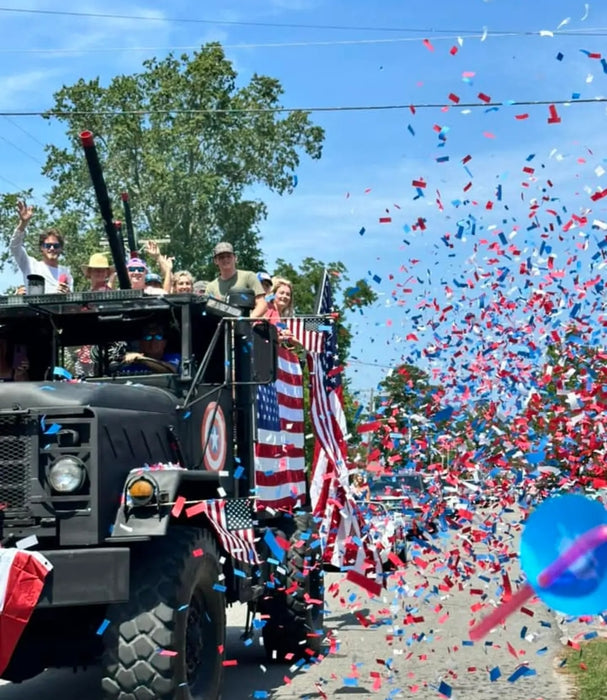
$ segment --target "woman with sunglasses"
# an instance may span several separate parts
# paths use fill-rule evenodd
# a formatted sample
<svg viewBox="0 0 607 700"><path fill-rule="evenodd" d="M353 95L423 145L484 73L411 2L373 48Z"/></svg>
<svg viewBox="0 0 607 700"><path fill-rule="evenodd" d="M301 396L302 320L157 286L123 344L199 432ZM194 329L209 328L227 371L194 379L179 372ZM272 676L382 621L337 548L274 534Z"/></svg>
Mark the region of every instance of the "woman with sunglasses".
<svg viewBox="0 0 607 700"><path fill-rule="evenodd" d="M19 221L10 243L10 251L22 273L26 286L28 275L34 274L44 277L44 293L66 293L73 290L73 279L69 268L58 264L59 258L63 251L64 240L59 231L53 228L43 231L39 237L39 244L42 260L37 259L27 254L24 245L26 229L33 215L34 209L23 201L17 201L17 208Z"/></svg>

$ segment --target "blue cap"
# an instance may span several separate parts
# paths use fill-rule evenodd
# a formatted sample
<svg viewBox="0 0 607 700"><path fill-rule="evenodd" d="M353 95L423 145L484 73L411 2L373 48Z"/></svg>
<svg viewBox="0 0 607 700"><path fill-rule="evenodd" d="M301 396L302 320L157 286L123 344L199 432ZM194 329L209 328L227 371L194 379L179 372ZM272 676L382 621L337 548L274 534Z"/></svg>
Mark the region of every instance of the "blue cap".
<svg viewBox="0 0 607 700"><path fill-rule="evenodd" d="M155 283L162 284L163 282L161 276L155 273L148 273L145 277L145 283L147 284L151 284Z"/></svg>

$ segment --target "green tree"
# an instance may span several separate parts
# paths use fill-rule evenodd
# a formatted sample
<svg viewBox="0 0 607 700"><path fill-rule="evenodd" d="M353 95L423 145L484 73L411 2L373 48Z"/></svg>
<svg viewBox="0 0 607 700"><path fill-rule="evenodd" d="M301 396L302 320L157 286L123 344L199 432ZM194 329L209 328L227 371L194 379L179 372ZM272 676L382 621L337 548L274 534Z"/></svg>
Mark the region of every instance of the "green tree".
<svg viewBox="0 0 607 700"><path fill-rule="evenodd" d="M67 261L77 273L86 253L80 241L98 246L104 235L78 134L85 130L93 132L117 220L123 217L119 196L124 189L129 192L134 223L140 238L169 238L176 267L190 269L196 277L207 278L215 275L211 259L212 246L220 239L230 240L239 252L240 266L259 270L264 264L260 249L258 224L267 214L263 202L246 200L247 188L259 183L278 193L292 191L294 173L303 154L320 159L324 134L323 129L312 124L307 112L280 113L283 88L278 80L255 73L247 84L239 85L236 72L219 44L212 42L191 55L146 60L140 73L115 76L105 88L98 79L80 80L57 91L47 116L65 123L68 142L67 149L49 145L43 173L54 183L47 197L54 221L72 244L67 249Z"/></svg>

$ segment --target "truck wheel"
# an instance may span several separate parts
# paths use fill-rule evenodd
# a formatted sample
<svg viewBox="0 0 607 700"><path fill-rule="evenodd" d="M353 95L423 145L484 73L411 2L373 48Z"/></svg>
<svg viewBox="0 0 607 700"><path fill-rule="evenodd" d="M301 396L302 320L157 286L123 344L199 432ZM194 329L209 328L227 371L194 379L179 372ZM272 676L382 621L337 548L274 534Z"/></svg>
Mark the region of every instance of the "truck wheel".
<svg viewBox="0 0 607 700"><path fill-rule="evenodd" d="M220 691L226 626L224 592L214 589L221 571L217 547L210 532L193 528L174 527L166 534L132 554L130 602L114 606L108 611L109 626L104 636L105 650L102 659L103 671L102 687L105 700L217 700Z"/></svg>
<svg viewBox="0 0 607 700"><path fill-rule="evenodd" d="M290 547L283 567L287 572L282 578L278 572L274 572L274 577L280 590L270 593L263 606L264 612L269 615L262 629L262 635L267 656L270 660L283 661L307 656L306 649L316 654L320 653L323 637L324 588L321 552L318 546L313 546L316 541L313 536L317 529L311 515L306 514L293 517L295 529L290 539Z"/></svg>

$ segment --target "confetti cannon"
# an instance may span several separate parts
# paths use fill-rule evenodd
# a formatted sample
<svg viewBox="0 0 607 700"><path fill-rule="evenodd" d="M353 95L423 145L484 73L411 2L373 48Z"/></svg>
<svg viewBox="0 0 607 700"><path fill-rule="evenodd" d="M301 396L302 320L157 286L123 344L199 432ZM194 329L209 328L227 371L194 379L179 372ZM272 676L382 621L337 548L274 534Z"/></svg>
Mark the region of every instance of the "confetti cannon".
<svg viewBox="0 0 607 700"><path fill-rule="evenodd" d="M607 609L607 511L601 503L580 495L565 495L551 498L545 501L532 512L527 521L521 537L520 562L527 581L520 589L493 611L469 629L470 640L479 641L536 594L550 608L569 615L596 615Z"/></svg>
<svg viewBox="0 0 607 700"><path fill-rule="evenodd" d="M131 289L122 245L115 228L109 197L98 157L93 135L91 131L83 131L79 136L82 144L101 215L103 219L119 283L121 289Z"/></svg>

